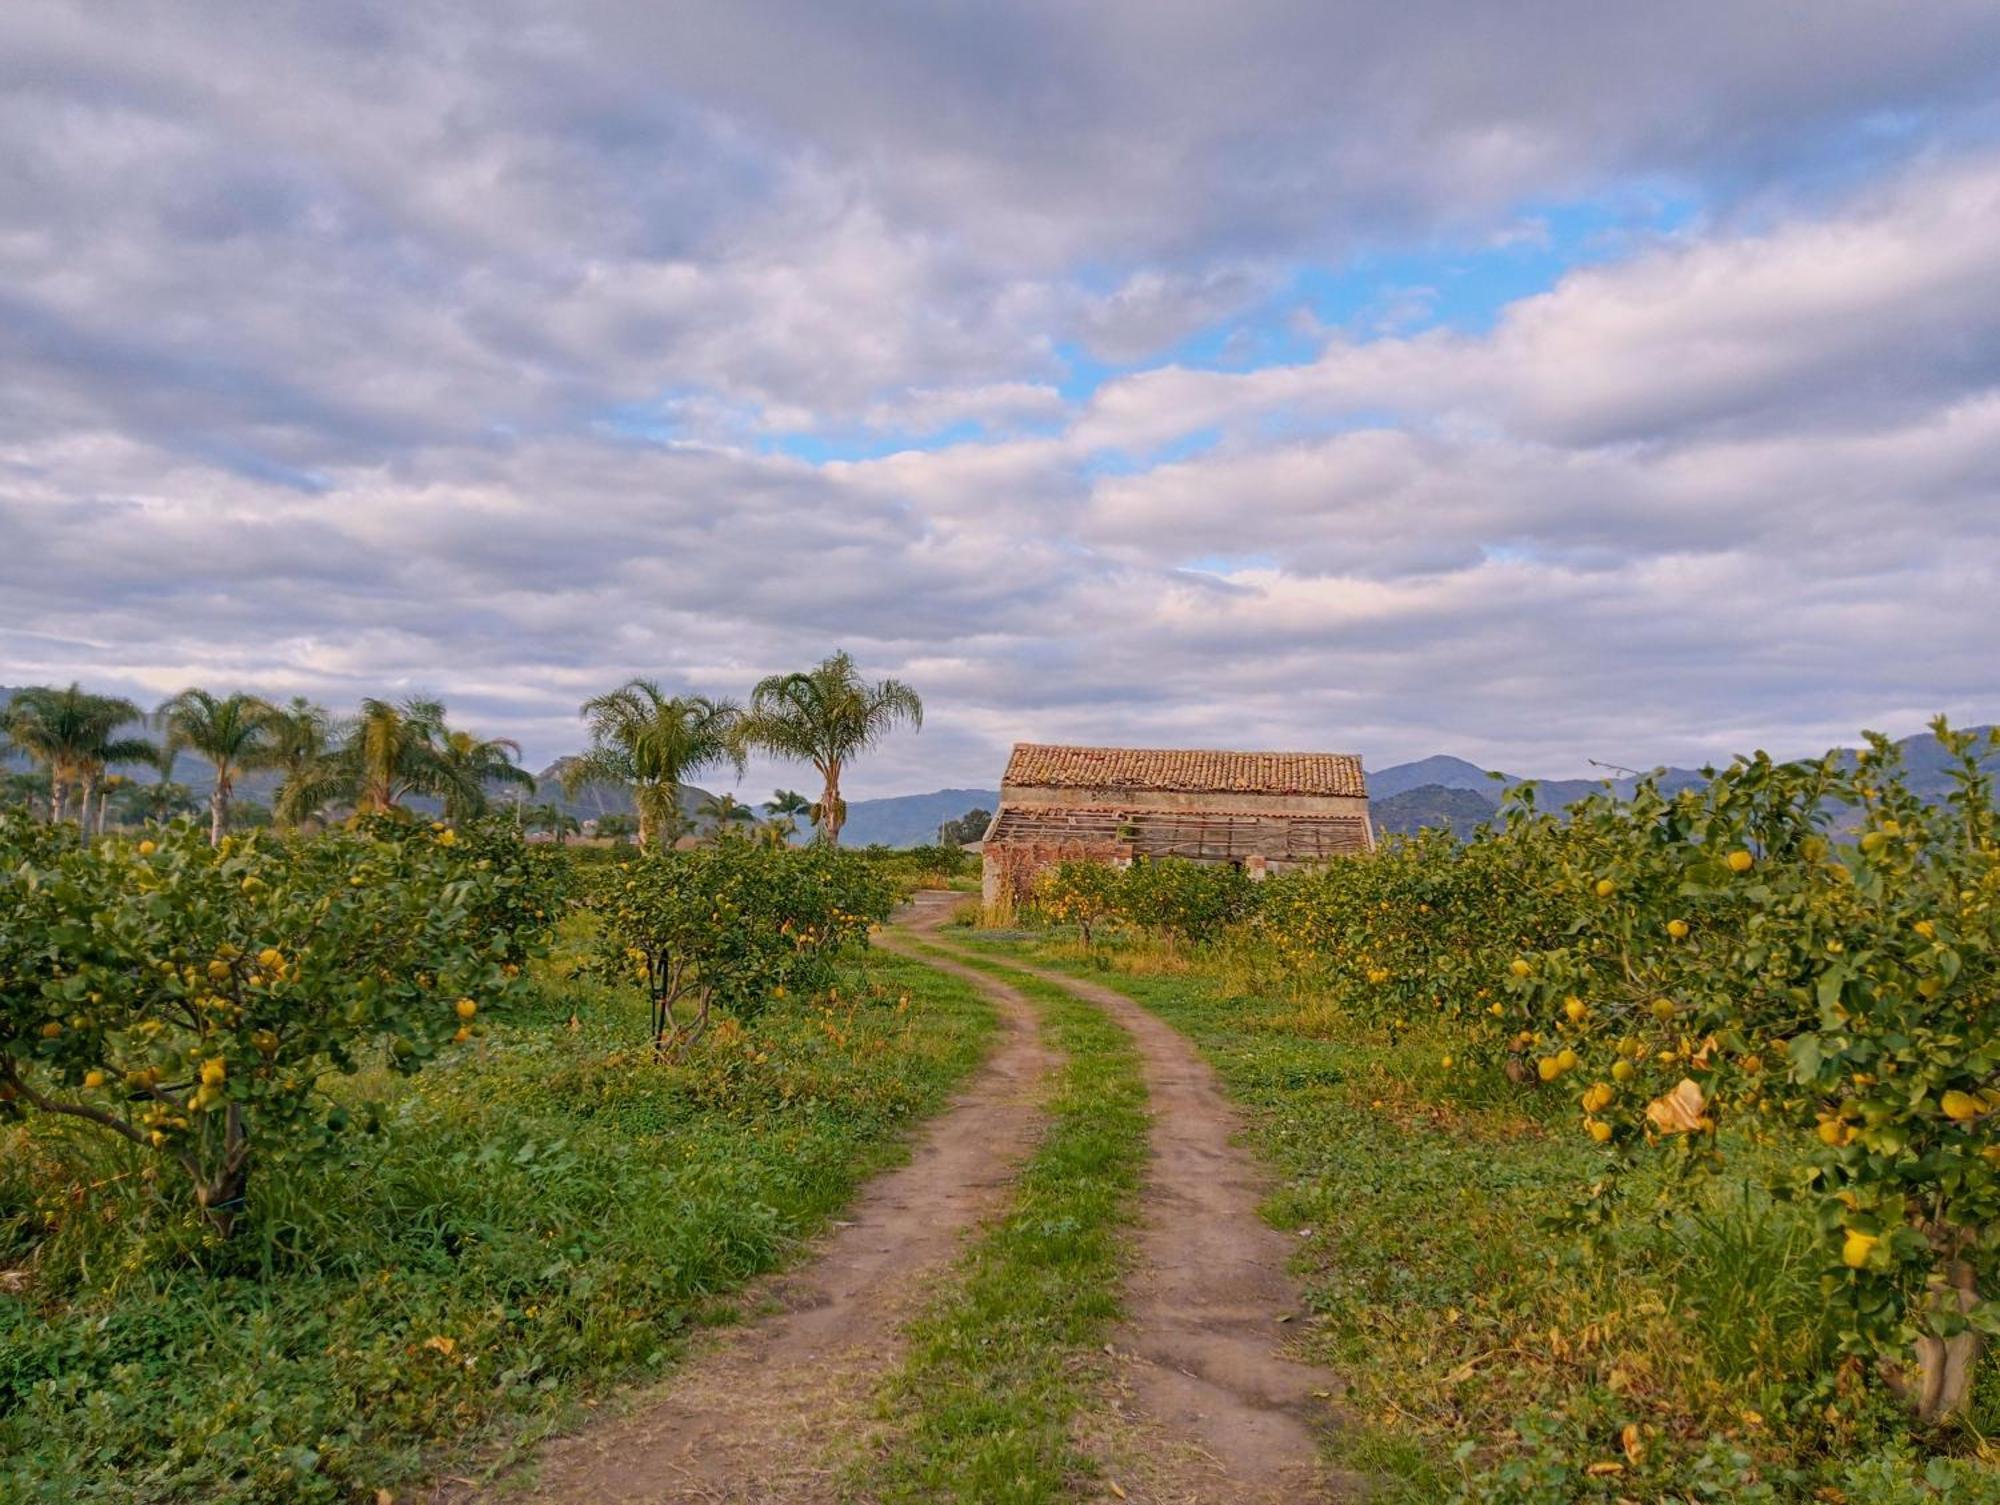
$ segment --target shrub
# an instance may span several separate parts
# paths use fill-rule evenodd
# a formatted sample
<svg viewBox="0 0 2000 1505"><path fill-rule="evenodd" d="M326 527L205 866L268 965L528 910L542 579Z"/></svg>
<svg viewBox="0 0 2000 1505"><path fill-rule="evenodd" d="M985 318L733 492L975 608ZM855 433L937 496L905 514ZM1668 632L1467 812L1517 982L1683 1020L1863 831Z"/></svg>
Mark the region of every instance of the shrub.
<svg viewBox="0 0 2000 1505"><path fill-rule="evenodd" d="M546 920L521 908L522 879L491 852L441 827L284 840L260 833L227 837L214 848L189 824L167 828L142 841L102 840L87 846L0 815L0 863L10 880L0 890L0 1096L7 1111L59 1114L129 1141L184 1178L211 1229L227 1236L245 1199L253 1153L323 1146L347 1124L344 1109L327 1109L317 1087L326 1072L354 1073L383 1045L393 1069L414 1072L449 1042L467 1038L481 1009L507 997Z"/></svg>
<svg viewBox="0 0 2000 1505"><path fill-rule="evenodd" d="M1739 762L1702 788L1669 797L1645 788L1630 803L1596 799L1577 811L1561 882L1591 898L1564 944L1510 962L1512 988L1563 1045L1557 1075L1582 1083L1583 1124L1620 1169L1642 1146L1667 1144L1695 1172L1718 1164L1717 1129L1732 1119L1789 1147L1776 1191L1805 1199L1823 1232L1824 1293L1849 1350L1881 1358L1887 1380L1926 1420L1962 1407L1980 1332L2000 1332L2000 1311L1984 1300L2000 1265L2000 829L1976 744L1939 723L1936 732L1958 761L1950 800L1929 806L1906 787L1890 744L1877 737L1859 764ZM1843 808L1860 819L1852 847L1838 849L1822 828Z"/></svg>
<svg viewBox="0 0 2000 1505"><path fill-rule="evenodd" d="M1250 916L1256 904L1258 888L1241 870L1229 866L1174 859L1136 861L1122 876L1123 910L1132 922L1167 937L1198 944L1215 941L1225 928Z"/></svg>
<svg viewBox="0 0 2000 1505"><path fill-rule="evenodd" d="M1039 876L1033 892L1034 915L1045 923L1078 925L1085 946L1091 945L1094 928L1123 917L1126 892L1125 873L1109 864L1084 860L1063 861Z"/></svg>
<svg viewBox="0 0 2000 1505"><path fill-rule="evenodd" d="M716 1004L748 1018L788 991L810 992L831 984L834 959L844 947L865 942L869 926L886 918L891 902L890 887L867 858L820 846L792 849L728 842L686 851L655 852L606 870L590 904L600 917L601 962L618 975L636 976L651 999L653 1045L661 1056L683 1052L706 1029Z"/></svg>

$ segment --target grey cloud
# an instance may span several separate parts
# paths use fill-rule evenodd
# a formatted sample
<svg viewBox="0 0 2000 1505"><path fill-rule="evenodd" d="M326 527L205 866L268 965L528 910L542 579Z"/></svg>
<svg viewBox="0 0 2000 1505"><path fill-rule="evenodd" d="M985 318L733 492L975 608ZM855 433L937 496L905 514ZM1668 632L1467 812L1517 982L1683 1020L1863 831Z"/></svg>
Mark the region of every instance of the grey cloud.
<svg viewBox="0 0 2000 1505"><path fill-rule="evenodd" d="M1998 588L2000 164L1988 147L2000 13L1968 3L1890 14L1864 2L1675 8L1137 4L854 10L802 5L227 5L210 14L29 0L0 45L0 680L84 678L153 695L197 679L328 698L430 689L541 760L577 744L576 702L635 671L723 694L841 644L929 692L932 728L869 761L855 793L988 781L1014 735L1357 747L1378 761L1445 748L1522 767L1703 756L1775 735L1798 752L1878 718L1997 711L1981 622ZM1399 333L1393 297L1307 364L1252 372L1146 369L1078 402L1060 394L1067 345L1133 363L1266 297L1298 263L1431 232L1517 234L1521 207L1641 173L1689 190L1713 216L1511 307L1489 334ZM934 433L966 426L979 441L824 464L762 451L776 436ZM1213 450L1159 465L1144 456L1213 428Z"/></svg>

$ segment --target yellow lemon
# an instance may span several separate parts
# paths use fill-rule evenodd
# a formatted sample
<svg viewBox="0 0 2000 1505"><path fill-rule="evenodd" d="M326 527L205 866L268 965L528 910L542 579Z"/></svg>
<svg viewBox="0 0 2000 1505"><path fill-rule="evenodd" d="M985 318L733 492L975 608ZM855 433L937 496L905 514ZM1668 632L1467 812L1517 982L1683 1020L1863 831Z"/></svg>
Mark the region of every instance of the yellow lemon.
<svg viewBox="0 0 2000 1505"><path fill-rule="evenodd" d="M1599 1144L1607 1143L1613 1135L1612 1125L1602 1120L1593 1118L1587 1122L1587 1131L1592 1139Z"/></svg>
<svg viewBox="0 0 2000 1505"><path fill-rule="evenodd" d="M1830 1147L1838 1147L1846 1143L1849 1136L1849 1131L1846 1125L1836 1118L1822 1118L1818 1124L1817 1135L1821 1142Z"/></svg>
<svg viewBox="0 0 2000 1505"><path fill-rule="evenodd" d="M1678 940L1686 938L1689 933L1689 924L1684 920L1678 918L1668 921L1666 928L1671 938Z"/></svg>
<svg viewBox="0 0 2000 1505"><path fill-rule="evenodd" d="M1555 1057L1543 1057L1538 1061L1537 1066L1538 1075L1543 1082L1554 1082L1561 1074L1561 1068Z"/></svg>
<svg viewBox="0 0 2000 1505"><path fill-rule="evenodd" d="M1979 1117L1985 1109L1980 1100L1963 1091L1954 1090L1943 1093L1939 1104L1947 1116L1956 1121L1963 1122Z"/></svg>
<svg viewBox="0 0 2000 1505"><path fill-rule="evenodd" d="M222 1057L207 1059L200 1068L200 1080L204 1086L212 1087L220 1085L226 1078L226 1062Z"/></svg>
<svg viewBox="0 0 2000 1505"><path fill-rule="evenodd" d="M1879 1237L1849 1229L1844 1239L1841 1254L1844 1265L1853 1269L1861 1269L1868 1264L1872 1251L1880 1241Z"/></svg>
<svg viewBox="0 0 2000 1505"><path fill-rule="evenodd" d="M1616 892L1616 886L1615 881L1607 877L1599 879L1594 886L1594 891L1599 898L1608 898Z"/></svg>
<svg viewBox="0 0 2000 1505"><path fill-rule="evenodd" d="M1651 1005L1651 1011L1655 1018L1663 1022L1673 1019L1677 1012L1677 1006L1673 1001L1664 997L1655 999Z"/></svg>
<svg viewBox="0 0 2000 1505"><path fill-rule="evenodd" d="M1575 1069L1579 1063L1579 1058L1576 1052L1572 1049L1566 1047L1557 1053L1556 1060L1559 1068L1565 1072Z"/></svg>
<svg viewBox="0 0 2000 1505"><path fill-rule="evenodd" d="M42 1026L40 1032L43 1038L52 1040L60 1037L63 1032L63 1027L59 1022L49 1021Z"/></svg>
<svg viewBox="0 0 2000 1505"><path fill-rule="evenodd" d="M1572 995L1565 1000L1564 1011L1569 1020L1574 1023L1582 1023L1588 1016L1589 1011L1587 1005L1578 997Z"/></svg>
<svg viewBox="0 0 2000 1505"><path fill-rule="evenodd" d="M470 1020L477 1014L478 1007L474 1000L467 998L460 998L455 1005L455 1011L458 1017L464 1020Z"/></svg>
<svg viewBox="0 0 2000 1505"><path fill-rule="evenodd" d="M1614 1090L1608 1083L1598 1082L1587 1089L1581 1096L1581 1105L1586 1113L1594 1115L1610 1103L1614 1095Z"/></svg>
<svg viewBox="0 0 2000 1505"><path fill-rule="evenodd" d="M282 953L276 947L266 947L258 953L259 964L267 970L275 971L282 967L283 961Z"/></svg>
<svg viewBox="0 0 2000 1505"><path fill-rule="evenodd" d="M83 1080L84 1088L93 1089L103 1086L107 1078L103 1071L93 1069L86 1073Z"/></svg>
<svg viewBox="0 0 2000 1505"><path fill-rule="evenodd" d="M145 857L149 857L157 851L156 843L149 839L141 841L136 848L138 855Z"/></svg>
<svg viewBox="0 0 2000 1505"><path fill-rule="evenodd" d="M1532 966L1524 959L1517 958L1510 963L1509 970L1514 977L1524 979L1530 976L1532 972Z"/></svg>
<svg viewBox="0 0 2000 1505"><path fill-rule="evenodd" d="M1748 871L1754 864L1754 855L1747 850L1740 849L1730 852L1725 862L1732 872L1740 874Z"/></svg>
<svg viewBox="0 0 2000 1505"><path fill-rule="evenodd" d="M1629 1060L1619 1060L1611 1067L1611 1075L1614 1081L1621 1083L1628 1082L1635 1074L1635 1068Z"/></svg>

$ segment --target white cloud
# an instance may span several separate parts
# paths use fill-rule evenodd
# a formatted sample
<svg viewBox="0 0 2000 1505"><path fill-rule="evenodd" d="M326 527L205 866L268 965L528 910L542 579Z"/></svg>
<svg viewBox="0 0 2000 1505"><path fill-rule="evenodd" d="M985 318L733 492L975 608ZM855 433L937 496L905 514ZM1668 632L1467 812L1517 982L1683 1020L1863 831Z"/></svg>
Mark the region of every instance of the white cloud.
<svg viewBox="0 0 2000 1505"><path fill-rule="evenodd" d="M196 679L330 698L428 687L542 759L575 743L577 701L635 671L720 694L841 645L930 693L929 730L871 759L857 792L988 781L1014 735L1352 745L1379 761L1444 749L1540 769L1716 753L1763 738L1798 751L1880 717L2000 714L1980 623L2000 585L2000 160L1987 145L2000 15L1970 3L1889 16L1867 3L1816 5L1811 24L1706 0L1667 17L1579 2L1524 15L1455 7L1028 5L974 12L912 7L872 28L821 6L755 4L251 8L199 27L182 13L34 0L11 11L0 65L0 683L78 676L154 695ZM1228 371L1157 365L1070 396L1073 352L1124 366L1211 332L1239 365L1298 267L1436 235L1547 254L1561 240L1542 204L1639 179L1676 185L1709 212L1506 307L1486 331L1424 328L1436 288L1398 272L1336 333L1301 311L1287 337L1322 342L1311 360ZM874 455L813 464L802 436Z"/></svg>

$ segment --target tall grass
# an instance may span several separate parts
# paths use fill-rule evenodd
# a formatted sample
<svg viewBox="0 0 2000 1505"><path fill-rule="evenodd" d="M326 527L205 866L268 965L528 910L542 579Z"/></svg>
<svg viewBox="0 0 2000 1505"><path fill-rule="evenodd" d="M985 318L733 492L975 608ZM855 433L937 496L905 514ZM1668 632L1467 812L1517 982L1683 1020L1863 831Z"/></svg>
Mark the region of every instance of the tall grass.
<svg viewBox="0 0 2000 1505"><path fill-rule="evenodd" d="M999 955L1017 947L1120 988L1192 1038L1249 1114L1253 1141L1283 1182L1266 1215L1299 1236L1298 1268L1314 1311L1308 1343L1348 1383L1336 1462L1376 1480L1371 1498L1410 1505L1566 1505L1573 1501L1712 1501L1963 1505L2000 1500L2000 1478L1982 1440L2000 1421L2000 1384L1987 1375L1969 1433L1917 1435L1834 1348L1810 1251L1817 1236L1797 1209L1760 1191L1759 1145L1728 1143L1730 1175L1703 1186L1656 1171L1632 1177L1622 1215L1588 1252L1568 1216L1598 1168L1568 1106L1517 1088L1500 1073L1441 1067L1455 1037L1418 1019L1398 1030L1364 1027L1331 1000L1269 988L1256 958L1234 950L1173 952L1131 941L1088 952L1058 936L1043 942L988 942Z"/></svg>
<svg viewBox="0 0 2000 1505"><path fill-rule="evenodd" d="M645 1005L636 996L565 981L550 986L544 1006L415 1079L361 1078L342 1090L379 1101L374 1124L349 1136L336 1159L259 1164L247 1227L222 1247L152 1194L121 1155L58 1123L9 1129L0 1170L0 1242L15 1290L0 1289L0 1501L327 1502L361 1499L442 1466L494 1462L562 1421L580 1397L671 1364L691 1328L727 1315L727 1298L752 1276L783 1261L873 1172L899 1154L904 1129L940 1104L979 1056L991 1014L967 987L887 956L870 965L874 987L839 1003L772 1008L750 1029L722 1028L682 1067L644 1058Z"/></svg>

